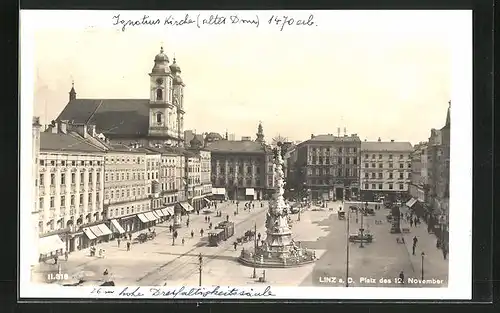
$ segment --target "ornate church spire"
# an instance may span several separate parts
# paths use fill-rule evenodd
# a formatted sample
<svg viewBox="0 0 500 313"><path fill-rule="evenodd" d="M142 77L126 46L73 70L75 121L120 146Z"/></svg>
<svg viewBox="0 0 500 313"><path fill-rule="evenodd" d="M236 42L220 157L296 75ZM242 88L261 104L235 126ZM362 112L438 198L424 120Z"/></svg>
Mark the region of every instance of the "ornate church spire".
<svg viewBox="0 0 500 313"><path fill-rule="evenodd" d="M69 101L76 100L76 92L74 88L74 81L72 81L72 87L69 93Z"/></svg>
<svg viewBox="0 0 500 313"><path fill-rule="evenodd" d="M447 103L449 104L447 112L446 120L445 125L445 127L450 127L450 114L451 104L451 100Z"/></svg>
<svg viewBox="0 0 500 313"><path fill-rule="evenodd" d="M262 142L264 142L264 136L263 131L262 122L259 122L258 129L258 131L256 135L257 137L256 142L264 143Z"/></svg>

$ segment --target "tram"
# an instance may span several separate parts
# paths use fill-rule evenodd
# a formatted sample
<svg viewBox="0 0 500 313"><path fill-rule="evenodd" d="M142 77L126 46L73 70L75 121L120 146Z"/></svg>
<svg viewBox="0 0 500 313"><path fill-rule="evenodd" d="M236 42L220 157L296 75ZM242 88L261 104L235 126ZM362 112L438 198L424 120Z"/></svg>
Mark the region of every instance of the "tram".
<svg viewBox="0 0 500 313"><path fill-rule="evenodd" d="M209 232L208 235L209 242L209 246L217 246L221 243L220 242L225 240L225 230L223 229L216 229L214 230Z"/></svg>

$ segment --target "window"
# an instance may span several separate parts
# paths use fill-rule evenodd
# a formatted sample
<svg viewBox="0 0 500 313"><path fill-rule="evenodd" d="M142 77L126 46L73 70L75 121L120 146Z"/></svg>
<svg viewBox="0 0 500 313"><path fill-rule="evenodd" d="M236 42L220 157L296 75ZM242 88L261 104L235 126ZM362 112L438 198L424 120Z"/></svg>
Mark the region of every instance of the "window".
<svg viewBox="0 0 500 313"><path fill-rule="evenodd" d="M357 165L357 157L353 158L353 164L356 165Z"/></svg>
<svg viewBox="0 0 500 313"><path fill-rule="evenodd" d="M115 191L111 190L110 197L112 200L114 197L114 192Z"/></svg>
<svg viewBox="0 0 500 313"><path fill-rule="evenodd" d="M379 190L383 189L383 184L379 184L378 187L378 189L381 189Z"/></svg>
<svg viewBox="0 0 500 313"><path fill-rule="evenodd" d="M372 178L376 178L376 173L372 173L371 177L372 175Z"/></svg>
<svg viewBox="0 0 500 313"><path fill-rule="evenodd" d="M365 168L368 168L369 166L369 164L367 163L365 163Z"/></svg>
<svg viewBox="0 0 500 313"><path fill-rule="evenodd" d="M389 179L393 179L393 173L389 173Z"/></svg>
<svg viewBox="0 0 500 313"><path fill-rule="evenodd" d="M161 124L162 122L162 115L161 113L157 113L156 116L156 123Z"/></svg>
<svg viewBox="0 0 500 313"><path fill-rule="evenodd" d="M54 197L50 197L50 208L54 208Z"/></svg>
<svg viewBox="0 0 500 313"><path fill-rule="evenodd" d="M354 154L355 153L357 152L357 148L354 147L353 150Z"/></svg>
<svg viewBox="0 0 500 313"><path fill-rule="evenodd" d="M40 174L39 176L40 186L43 186L44 184L44 174Z"/></svg>
<svg viewBox="0 0 500 313"><path fill-rule="evenodd" d="M66 203L65 196L61 196L60 201L60 205L61 207L65 207L66 205Z"/></svg>
<svg viewBox="0 0 500 313"><path fill-rule="evenodd" d="M372 184L372 189L376 189L376 184Z"/></svg>
<svg viewBox="0 0 500 313"><path fill-rule="evenodd" d="M50 184L51 186L55 185L55 174L51 174L50 177Z"/></svg>
<svg viewBox="0 0 500 313"><path fill-rule="evenodd" d="M382 154L379 154L378 157L380 159L382 159Z"/></svg>
<svg viewBox="0 0 500 313"><path fill-rule="evenodd" d="M383 164L381 163L379 163L378 166L379 168L383 168Z"/></svg>
<svg viewBox="0 0 500 313"><path fill-rule="evenodd" d="M85 165L85 161L81 161L80 163L82 167L83 166Z"/></svg>
<svg viewBox="0 0 500 313"><path fill-rule="evenodd" d="M55 162L53 159L51 162L50 160L50 165L53 166L55 166Z"/></svg>
<svg viewBox="0 0 500 313"><path fill-rule="evenodd" d="M350 158L346 158L345 160L345 164L350 164L349 159Z"/></svg>
<svg viewBox="0 0 500 313"><path fill-rule="evenodd" d="M80 173L80 184L83 184L84 182L84 173Z"/></svg>
<svg viewBox="0 0 500 313"><path fill-rule="evenodd" d="M364 177L367 178L369 178L369 174L367 173L365 173Z"/></svg>
<svg viewBox="0 0 500 313"><path fill-rule="evenodd" d="M389 189L392 190L393 189L393 185L391 182L389 185Z"/></svg>
<svg viewBox="0 0 500 313"><path fill-rule="evenodd" d="M383 178L383 173L378 173L378 178L381 179Z"/></svg>
<svg viewBox="0 0 500 313"><path fill-rule="evenodd" d="M403 184L399 184L399 189L402 190L404 189L404 185Z"/></svg>
<svg viewBox="0 0 500 313"><path fill-rule="evenodd" d="M70 201L70 205L73 206L75 205L75 196L73 195L71 195Z"/></svg>
<svg viewBox="0 0 500 313"><path fill-rule="evenodd" d="M393 163L389 163L389 168L393 168Z"/></svg>
<svg viewBox="0 0 500 313"><path fill-rule="evenodd" d="M404 178L404 173L402 172L399 173L399 178L402 179Z"/></svg>
<svg viewBox="0 0 500 313"><path fill-rule="evenodd" d="M83 205L83 194L80 194L79 197L79 205Z"/></svg>
<svg viewBox="0 0 500 313"><path fill-rule="evenodd" d="M42 197L40 198L39 199L39 208L42 209L43 209L44 203L44 198Z"/></svg>
<svg viewBox="0 0 500 313"><path fill-rule="evenodd" d="M61 185L65 185L66 183L65 173L62 173L61 176Z"/></svg>
<svg viewBox="0 0 500 313"><path fill-rule="evenodd" d="M375 162L374 164L373 162L371 165L372 168L375 168L376 166Z"/></svg>
<svg viewBox="0 0 500 313"><path fill-rule="evenodd" d="M92 175L93 177L92 173L89 173L89 175L88 173L89 183L92 183L93 178Z"/></svg>
<svg viewBox="0 0 500 313"><path fill-rule="evenodd" d="M41 166L44 166L44 160L40 160L39 163Z"/></svg>
<svg viewBox="0 0 500 313"><path fill-rule="evenodd" d="M162 88L161 90L160 88L156 90L157 101L158 100L163 100L163 93Z"/></svg>
<svg viewBox="0 0 500 313"><path fill-rule="evenodd" d="M369 189L369 184L368 184L363 185L365 186L365 190Z"/></svg>
<svg viewBox="0 0 500 313"><path fill-rule="evenodd" d="M90 205L92 202L92 195L90 192L88 195L88 204Z"/></svg>
<svg viewBox="0 0 500 313"><path fill-rule="evenodd" d="M337 161L338 164L342 164L342 159L340 156L338 159L338 163ZM340 147L339 149L341 149Z"/></svg>
<svg viewBox="0 0 500 313"><path fill-rule="evenodd" d="M338 148L338 152L341 153L342 153L342 148L340 148L342 147Z"/></svg>
<svg viewBox="0 0 500 313"><path fill-rule="evenodd" d="M365 158L369 158L369 155L367 154L365 154ZM367 187L367 189L368 189L368 188Z"/></svg>
<svg viewBox="0 0 500 313"><path fill-rule="evenodd" d="M375 154L372 154L372 159L375 159Z"/></svg>
<svg viewBox="0 0 500 313"><path fill-rule="evenodd" d="M398 164L401 165L398 167L403 168L404 168L404 164L402 163Z"/></svg>

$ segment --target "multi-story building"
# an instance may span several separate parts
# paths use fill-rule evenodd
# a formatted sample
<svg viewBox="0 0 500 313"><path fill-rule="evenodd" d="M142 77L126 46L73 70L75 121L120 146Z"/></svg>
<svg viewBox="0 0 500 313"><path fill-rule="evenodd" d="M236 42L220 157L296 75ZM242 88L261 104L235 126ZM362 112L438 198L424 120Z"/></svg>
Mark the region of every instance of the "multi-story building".
<svg viewBox="0 0 500 313"><path fill-rule="evenodd" d="M369 142L365 141L361 143L361 153L362 157L361 178L362 198L368 200L373 200L375 196L384 196L395 201L399 199L403 200L407 198L411 176L411 156L413 149L410 142L396 142L393 140L386 142L382 141L379 137L379 141Z"/></svg>
<svg viewBox="0 0 500 313"><path fill-rule="evenodd" d="M105 191L104 206L107 218L110 220L110 226L114 233L121 234L135 231L143 228L143 223L137 216L137 214L150 211L150 200L146 188L147 175L146 168L146 153L125 145L117 144L110 144L105 157L105 176L104 180L105 184L104 193Z"/></svg>
<svg viewBox="0 0 500 313"><path fill-rule="evenodd" d="M110 142L127 144L134 143L139 143L143 146L149 146L155 144L166 144L174 146L182 146L184 142L184 84L181 75L181 70L175 59L172 64L162 47L159 54L155 55L153 67L147 78L149 87L143 91L150 97L146 99L77 99L77 95L73 85L69 94L69 101L56 120L70 120L78 123L95 124L98 132L103 134Z"/></svg>
<svg viewBox="0 0 500 313"><path fill-rule="evenodd" d="M62 237L68 251L72 251L87 247L92 240L105 240L111 232L103 222L104 214L103 206L104 184L104 150L92 144L85 129L80 128L70 129L66 123L60 121L57 125L53 124L46 132L40 133L39 175L38 179L39 187L38 207L40 211L38 228L42 238L57 235ZM49 243L56 245L58 237L52 237L52 239L42 239L47 242L39 245L47 249ZM40 251L40 253L46 255L55 251ZM97 235L88 229L96 229Z"/></svg>
<svg viewBox="0 0 500 313"><path fill-rule="evenodd" d="M414 146L414 150L411 155L411 177L409 189L410 195L417 200L422 203L426 203L427 198L429 189L428 180L428 156L427 152L428 150L428 146L427 142L421 142Z"/></svg>
<svg viewBox="0 0 500 313"><path fill-rule="evenodd" d="M310 139L301 143L296 146L297 155L297 159L294 167L296 171L295 175L297 179L295 186L300 189L300 193L306 193L314 199L318 199L329 200L356 197L359 195L359 174L360 168L359 163L361 142L357 134L340 136L340 135L327 134L325 135L311 135Z"/></svg>
<svg viewBox="0 0 500 313"><path fill-rule="evenodd" d="M29 258L29 265L32 266L37 264L40 256L39 249L39 229L38 231L39 213L40 209L38 204L39 194L38 182L39 170L40 140L40 136L41 126L39 117L34 117L32 124L32 194L33 204L30 209L29 220L29 227L26 228L27 232L23 235L30 239L25 241L29 245L29 249L23 249L23 257Z"/></svg>
<svg viewBox="0 0 500 313"><path fill-rule="evenodd" d="M201 177L202 195L203 199L201 205L202 208L210 204L209 198L212 196L211 168L211 155L210 151L206 150L199 150L201 167L200 165Z"/></svg>
<svg viewBox="0 0 500 313"><path fill-rule="evenodd" d="M235 141L224 139L208 143L207 148L211 154L211 171L212 193L216 196L226 196L231 199L264 199L271 196L274 184L273 161L273 155L271 147L265 144L262 125L259 125L256 141L249 140Z"/></svg>

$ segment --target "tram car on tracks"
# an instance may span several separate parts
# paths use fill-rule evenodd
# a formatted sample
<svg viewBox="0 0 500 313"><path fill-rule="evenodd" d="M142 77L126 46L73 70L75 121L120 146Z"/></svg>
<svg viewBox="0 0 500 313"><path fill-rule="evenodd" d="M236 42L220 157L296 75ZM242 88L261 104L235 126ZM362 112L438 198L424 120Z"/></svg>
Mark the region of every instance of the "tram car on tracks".
<svg viewBox="0 0 500 313"><path fill-rule="evenodd" d="M223 221L224 222L220 222L215 228L216 230L219 229L223 229L225 234L224 239L222 240L226 240L229 238L234 235L234 224L233 222Z"/></svg>
<svg viewBox="0 0 500 313"><path fill-rule="evenodd" d="M225 232L224 229L216 229L214 230L209 232L208 235L209 242L209 246L218 246L221 242L222 241L226 240L225 236Z"/></svg>

